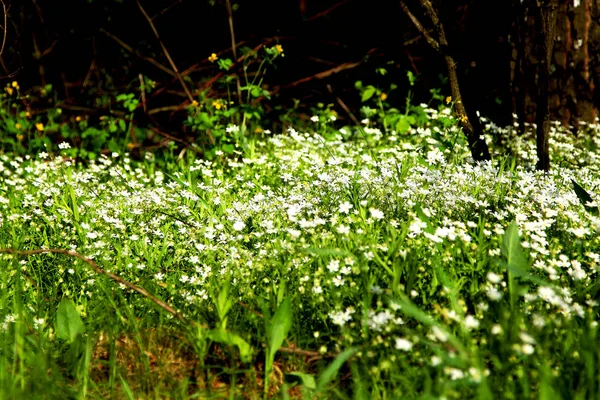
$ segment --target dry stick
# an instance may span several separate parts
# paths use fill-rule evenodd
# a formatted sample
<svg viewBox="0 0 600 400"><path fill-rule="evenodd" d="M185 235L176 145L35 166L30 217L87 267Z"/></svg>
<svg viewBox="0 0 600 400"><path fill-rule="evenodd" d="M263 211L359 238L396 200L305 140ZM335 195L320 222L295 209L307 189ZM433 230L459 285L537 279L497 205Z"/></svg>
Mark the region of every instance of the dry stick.
<svg viewBox="0 0 600 400"><path fill-rule="evenodd" d="M168 12L172 8L178 5L183 3L183 0L178 0L178 1L173 3L169 5L151 18L153 21L160 16L161 16Z"/></svg>
<svg viewBox="0 0 600 400"><path fill-rule="evenodd" d="M155 66L161 70L174 77L177 77L177 74L167 67L152 58L144 56L140 52L136 50L111 33L102 28L99 30L108 37L112 39L125 49L140 58L150 63Z"/></svg>
<svg viewBox="0 0 600 400"><path fill-rule="evenodd" d="M234 27L233 23L232 10L230 0L226 0L226 5L228 16L228 20L230 31L231 40L232 46L232 52L235 60L237 58L237 52L235 40ZM236 72L236 82L237 92L239 104L242 104L242 96L240 79L238 74Z"/></svg>
<svg viewBox="0 0 600 400"><path fill-rule="evenodd" d="M62 254L79 259L89 265L96 273L107 276L118 283L123 285L137 292L151 301L181 321L187 324L192 324L203 329L210 329L207 325L199 323L195 321L189 320L175 310L170 306L151 294L145 289L130 282L113 273L107 271L103 269L91 259L79 253L72 250L58 249L46 249L24 250L19 250L7 248L0 248L0 254L9 254L27 256L39 254ZM298 348L292 342L291 347L280 347L279 352L315 357L335 357L335 354L329 354L323 355L314 351L305 350ZM237 303L250 310L250 307L240 302ZM251 311L256 315L262 317L262 315L256 311Z"/></svg>
<svg viewBox="0 0 600 400"><path fill-rule="evenodd" d="M7 9L5 4L4 1L0 0L1 6L2 4L3 13L3 17L4 23L2 28L3 30L2 44L0 48L0 56L2 55L4 50L7 36Z"/></svg>
<svg viewBox="0 0 600 400"><path fill-rule="evenodd" d="M62 254L80 259L91 267L96 273L104 275L121 284L139 293L153 302L183 322L188 322L188 320L174 309L170 306L151 294L145 289L127 281L117 275L103 269L91 259L84 256L79 253L72 250L58 249L44 249L26 250L26 251L7 248L0 248L0 253L21 255L26 256L51 253L58 254ZM204 328L209 328L206 326L201 326Z"/></svg>
<svg viewBox="0 0 600 400"><path fill-rule="evenodd" d="M348 0L344 0L340 2L335 4L329 8L313 16L306 19L305 22L310 22L317 19L322 17L325 16L339 7L344 5L348 3Z"/></svg>
<svg viewBox="0 0 600 400"><path fill-rule="evenodd" d="M163 51L179 81L190 101L194 100L192 94L187 86L184 81L178 70L176 65L171 57L158 32L151 18L150 18L141 4L139 0L136 0L137 5L144 16L147 20L151 28Z"/></svg>
<svg viewBox="0 0 600 400"><path fill-rule="evenodd" d="M139 75L140 87L142 102L144 113L148 112L147 111L146 98L146 91L144 82L144 78L142 74L140 73Z"/></svg>
<svg viewBox="0 0 600 400"><path fill-rule="evenodd" d="M323 79L343 71L357 67L362 64L360 62L356 62L352 63L344 63L339 65L335 67L321 72L298 80L286 85L282 87L281 86L273 88L271 91L272 94L276 93L280 90L289 88L297 86L315 79Z"/></svg>

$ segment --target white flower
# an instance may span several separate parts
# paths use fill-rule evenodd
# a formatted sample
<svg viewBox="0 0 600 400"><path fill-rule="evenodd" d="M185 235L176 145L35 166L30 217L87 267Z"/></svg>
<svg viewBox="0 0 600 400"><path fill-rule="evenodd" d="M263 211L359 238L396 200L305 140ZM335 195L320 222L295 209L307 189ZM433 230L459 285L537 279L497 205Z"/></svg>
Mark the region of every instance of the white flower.
<svg viewBox="0 0 600 400"><path fill-rule="evenodd" d="M336 287L339 287L343 285L345 281L341 276L342 275L337 275L339 276L334 277L332 281Z"/></svg>
<svg viewBox="0 0 600 400"><path fill-rule="evenodd" d="M244 222L240 220L237 220L233 225L233 229L236 231L242 231L246 226Z"/></svg>
<svg viewBox="0 0 600 400"><path fill-rule="evenodd" d="M502 276L496 274L492 272L489 272L487 275L487 280L492 283L495 284L496 284L502 281Z"/></svg>
<svg viewBox="0 0 600 400"><path fill-rule="evenodd" d="M409 351L413 348L413 343L408 340L404 338L396 338L395 343L395 348L399 350L405 351Z"/></svg>
<svg viewBox="0 0 600 400"><path fill-rule="evenodd" d="M502 327L500 325L496 324L492 326L491 333L495 335L498 335L502 333L503 331Z"/></svg>
<svg viewBox="0 0 600 400"><path fill-rule="evenodd" d="M329 313L329 317L331 318L333 323L337 325L342 326L344 325L352 319L351 315L354 311L353 309L349 308L348 307L345 311L333 312Z"/></svg>
<svg viewBox="0 0 600 400"><path fill-rule="evenodd" d="M486 292L486 293L488 297L489 298L494 301L500 300L502 297L502 292L500 291L495 287L489 287Z"/></svg>
<svg viewBox="0 0 600 400"><path fill-rule="evenodd" d="M348 202L343 202L345 203L340 204L339 211L340 213L347 214L353 207L353 205L352 204Z"/></svg>
<svg viewBox="0 0 600 400"><path fill-rule="evenodd" d="M344 235L348 235L350 232L350 227L345 225L339 225L336 229L337 233Z"/></svg>
<svg viewBox="0 0 600 400"><path fill-rule="evenodd" d="M443 331L438 327L437 326L433 326L432 330L432 334L433 334L435 338L442 342L446 342L447 341L449 336L448 333L447 333Z"/></svg>
<svg viewBox="0 0 600 400"><path fill-rule="evenodd" d="M475 329L479 327L479 320L478 320L474 317L471 315L467 315L465 318L464 323L465 327L469 330Z"/></svg>
<svg viewBox="0 0 600 400"><path fill-rule="evenodd" d="M529 355L533 354L535 350L535 349L531 344L525 343L527 344L522 345L521 349L524 354Z"/></svg>
<svg viewBox="0 0 600 400"><path fill-rule="evenodd" d="M227 127L226 130L227 133L236 133L238 132L240 128L236 125L231 125Z"/></svg>
<svg viewBox="0 0 600 400"><path fill-rule="evenodd" d="M335 273L339 271L340 265L340 261L338 260L331 260L327 266L327 268L331 273Z"/></svg>
<svg viewBox="0 0 600 400"><path fill-rule="evenodd" d="M319 122L319 117L315 115L310 118L312 122Z"/></svg>
<svg viewBox="0 0 600 400"><path fill-rule="evenodd" d="M58 145L59 149L70 149L71 147L69 143L65 142L62 142Z"/></svg>
<svg viewBox="0 0 600 400"><path fill-rule="evenodd" d="M384 214L383 212L379 210L374 208L370 208L370 212L373 219L380 220L384 218Z"/></svg>

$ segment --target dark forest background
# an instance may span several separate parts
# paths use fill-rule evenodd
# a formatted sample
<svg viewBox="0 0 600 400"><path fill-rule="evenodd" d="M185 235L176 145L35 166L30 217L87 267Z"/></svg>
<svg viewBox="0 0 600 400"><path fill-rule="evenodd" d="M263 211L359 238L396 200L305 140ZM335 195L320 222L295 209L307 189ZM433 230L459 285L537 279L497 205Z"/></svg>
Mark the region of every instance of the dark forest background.
<svg viewBox="0 0 600 400"><path fill-rule="evenodd" d="M352 109L360 108L360 98L354 83L359 80L386 89L392 83L399 86L388 99L391 104L403 105L410 89L415 104L430 101L432 88L440 88L443 94L450 94L445 78L446 70L442 57L432 49L403 12L397 0L239 0L231 3L237 48L281 44L285 54L267 74L264 87L274 95L265 108L272 111L293 108L300 116L318 102L335 103L334 96L339 96ZM96 0L15 0L6 2L8 10L5 48L0 60L6 82L17 80L22 88L41 88L50 83L56 92L55 99L66 113L97 112L112 108L109 99L120 93L139 91L139 74L157 82L159 91L148 97L146 111L136 110L136 120L141 123L154 123L176 132L186 114L180 107L190 102L174 75L159 43L136 1ZM535 0L503 0L491 1L443 0L434 1L447 33L450 53L457 63L464 103L500 125L510 125L514 113L522 121L535 123L538 52L536 46L539 33L534 14ZM550 70L549 101L552 118L575 127L582 121L592 122L596 118L599 101L596 87L600 74L600 2L596 0L559 0L558 4L554 50ZM195 95L201 89L214 89L210 96L219 97L218 88L210 86L210 79L218 73L216 65L208 61L210 54L233 58L226 1L186 0L142 0L142 4L174 61ZM433 30L417 0L407 3L428 29ZM408 88L407 71L418 76L415 87ZM385 68L386 74L377 73L378 68ZM240 73L234 66L230 73Z"/></svg>

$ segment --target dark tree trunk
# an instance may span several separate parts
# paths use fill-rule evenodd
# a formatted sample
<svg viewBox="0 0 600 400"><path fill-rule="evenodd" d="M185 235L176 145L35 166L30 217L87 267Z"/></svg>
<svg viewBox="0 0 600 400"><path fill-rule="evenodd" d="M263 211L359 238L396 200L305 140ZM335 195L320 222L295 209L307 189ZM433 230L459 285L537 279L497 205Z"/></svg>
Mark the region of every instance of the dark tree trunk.
<svg viewBox="0 0 600 400"><path fill-rule="evenodd" d="M537 170L548 171L550 166L549 153L549 140L550 120L551 118L549 104L549 87L550 69L554 45L556 25L556 17L558 5L558 0L537 0L537 19L536 24L540 31L539 46L540 50L538 76L538 91L536 113L536 122L537 126L536 135L538 161L537 166Z"/></svg>
<svg viewBox="0 0 600 400"><path fill-rule="evenodd" d="M540 70L544 62L543 56L544 34L541 26L539 2L542 7L552 4L557 5L555 30L552 36L555 40L552 56L549 63L548 88L548 103L550 119L559 121L565 126L577 128L580 122L594 122L597 116L600 103L600 93L596 93L595 89L600 79L600 0L547 0L543 1L535 0L513 0L513 5L515 18L510 39L512 47L511 71L512 109L521 122L537 123L538 119L536 115L539 84L544 72Z"/></svg>
<svg viewBox="0 0 600 400"><path fill-rule="evenodd" d="M467 111L463 101L458 80L457 71L457 65L455 60L449 52L449 46L445 30L437 11L429 0L419 0L420 4L424 8L430 19L437 34L437 38L432 37L424 27L419 19L415 17L405 3L401 0L400 6L416 27L423 35L432 48L442 54L446 64L452 97L454 102L454 110L468 142L471 154L475 161L486 161L492 159L486 142L483 137L483 130L478 118L474 113Z"/></svg>

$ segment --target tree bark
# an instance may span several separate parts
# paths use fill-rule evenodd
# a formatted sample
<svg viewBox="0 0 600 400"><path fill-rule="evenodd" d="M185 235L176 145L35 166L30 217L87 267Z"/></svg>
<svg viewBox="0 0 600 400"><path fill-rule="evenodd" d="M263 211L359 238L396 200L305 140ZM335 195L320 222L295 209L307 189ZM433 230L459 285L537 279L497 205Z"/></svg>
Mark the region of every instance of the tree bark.
<svg viewBox="0 0 600 400"><path fill-rule="evenodd" d="M551 118L549 104L549 87L550 69L554 45L556 25L556 17L558 5L558 0L537 0L537 5L538 16L537 24L540 29L540 61L538 75L538 91L536 113L536 138L538 162L536 168L543 171L548 171L550 167L549 152L549 140L550 120Z"/></svg>
<svg viewBox="0 0 600 400"><path fill-rule="evenodd" d="M442 54L446 64L451 91L454 103L454 111L461 127L466 136L471 154L475 161L486 161L492 159L487 144L484 139L482 126L477 116L472 113L467 111L462 99L457 73L456 63L454 59L448 51L448 43L444 27L440 20L437 12L429 0L420 0L420 3L428 15L437 32L437 39L432 37L419 20L414 15L402 0L400 4L403 10L416 27L423 35L432 48Z"/></svg>
<svg viewBox="0 0 600 400"><path fill-rule="evenodd" d="M598 115L598 108L600 97L595 88L600 80L600 0L546 0L542 2L537 0L513 0L513 5L515 18L510 39L513 50L513 56L511 62L511 85L513 112L517 115L520 122L537 123L538 93L541 66L543 62L543 45L540 9L537 5L556 4L556 23L553 37L555 41L549 65L548 82L548 103L550 118L560 122L567 127L579 128L581 122L594 122Z"/></svg>

